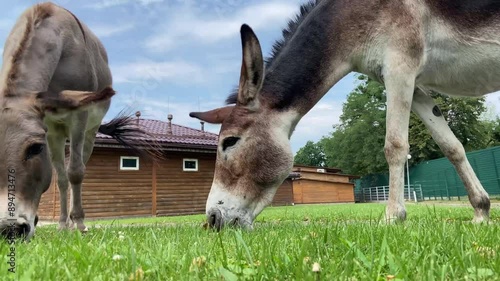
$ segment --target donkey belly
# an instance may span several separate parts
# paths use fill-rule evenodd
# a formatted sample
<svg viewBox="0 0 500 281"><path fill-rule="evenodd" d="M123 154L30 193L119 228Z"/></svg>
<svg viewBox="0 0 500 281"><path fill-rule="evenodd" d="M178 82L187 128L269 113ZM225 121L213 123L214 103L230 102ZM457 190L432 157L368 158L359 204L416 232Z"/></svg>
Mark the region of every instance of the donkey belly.
<svg viewBox="0 0 500 281"><path fill-rule="evenodd" d="M467 45L455 40L447 38L442 40L437 40L429 44L426 49L424 66L417 79L416 84L422 88L439 92L445 94L459 96L480 96L500 90L500 40L470 39Z"/></svg>
<svg viewBox="0 0 500 281"><path fill-rule="evenodd" d="M50 91L55 92L64 90L91 91L98 91L112 84L110 71L105 61L98 61L90 64L92 57L87 54L84 49L80 50L81 55L66 60L62 60L59 64L52 79L49 87ZM78 120L77 116L78 112L68 112L62 115L46 118L47 122L58 123L64 123L69 127L73 127L77 126L83 130L87 131L100 125L110 106L111 101L103 101L86 108L88 115L87 120ZM99 66L94 65L99 64Z"/></svg>

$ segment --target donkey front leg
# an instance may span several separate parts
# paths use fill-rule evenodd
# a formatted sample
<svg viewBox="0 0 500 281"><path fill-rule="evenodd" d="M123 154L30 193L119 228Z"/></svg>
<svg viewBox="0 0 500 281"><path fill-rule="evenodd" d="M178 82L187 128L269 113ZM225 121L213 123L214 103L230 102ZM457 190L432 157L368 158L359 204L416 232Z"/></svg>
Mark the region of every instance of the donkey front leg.
<svg viewBox="0 0 500 281"><path fill-rule="evenodd" d="M412 108L430 131L433 138L446 156L455 167L458 174L463 182L468 194L469 200L475 211L474 218L474 222L488 221L489 217L490 204L490 200L488 195L479 181L466 156L463 146L453 133L432 98L420 90L417 90L414 96Z"/></svg>
<svg viewBox="0 0 500 281"><path fill-rule="evenodd" d="M72 201L70 215L70 226L75 227L84 233L88 230L84 223L84 211L82 205L82 184L85 173L85 169L83 151L85 136L85 132L84 128L86 127L88 112L80 112L73 124L77 125L72 128L70 139L70 158L67 172L69 181L71 183Z"/></svg>
<svg viewBox="0 0 500 281"><path fill-rule="evenodd" d="M60 207L59 226L59 230L67 229L68 227L67 221L68 215L67 201L68 179L65 168L65 146L66 138L56 135L49 133L47 137L48 144L51 154L51 158L52 164L57 174L57 182L60 195Z"/></svg>
<svg viewBox="0 0 500 281"><path fill-rule="evenodd" d="M404 167L409 150L408 137L408 130L412 99L414 88L415 75L406 68L402 69L401 64L390 68L390 74L386 75L385 85L387 90L386 134L384 151L389 168L389 196L385 214L386 222L391 223L397 221L404 221L406 218L406 212L404 204Z"/></svg>

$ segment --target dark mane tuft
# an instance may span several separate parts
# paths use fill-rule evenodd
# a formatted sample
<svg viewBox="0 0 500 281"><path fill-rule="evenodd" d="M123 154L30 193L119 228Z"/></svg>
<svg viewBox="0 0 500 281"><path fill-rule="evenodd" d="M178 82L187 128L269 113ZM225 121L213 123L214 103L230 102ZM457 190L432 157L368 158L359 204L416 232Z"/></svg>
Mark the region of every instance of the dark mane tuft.
<svg viewBox="0 0 500 281"><path fill-rule="evenodd" d="M273 45L271 52L271 56L266 59L266 68L270 67L275 58L280 54L282 50L293 36L301 24L307 16L317 5L322 0L310 0L310 1L301 5L299 12L295 16L295 17L289 20L286 28L282 30L282 36L284 37L276 41Z"/></svg>
<svg viewBox="0 0 500 281"><path fill-rule="evenodd" d="M278 57L281 52L286 45L293 36L301 24L307 16L322 0L309 0L308 2L301 5L299 11L293 18L288 21L287 27L282 30L282 38L278 40L273 44L270 56L265 59L265 66L267 70L272 64L275 58ZM238 90L237 85L231 92L231 93L226 100L226 104L235 104L237 100Z"/></svg>
<svg viewBox="0 0 500 281"><path fill-rule="evenodd" d="M231 91L230 95L226 98L226 101L225 101L227 105L234 104L236 104L237 100L238 90L238 86L237 86Z"/></svg>

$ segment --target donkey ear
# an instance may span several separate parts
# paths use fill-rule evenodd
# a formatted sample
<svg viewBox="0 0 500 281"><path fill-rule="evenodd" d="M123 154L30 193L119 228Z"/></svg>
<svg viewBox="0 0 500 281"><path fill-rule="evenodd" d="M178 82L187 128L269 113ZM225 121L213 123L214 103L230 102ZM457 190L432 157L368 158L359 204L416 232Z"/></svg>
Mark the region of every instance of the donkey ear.
<svg viewBox="0 0 500 281"><path fill-rule="evenodd" d="M229 115L232 111L234 107L234 105L229 105L231 106L227 106L208 111L204 112L191 112L189 115L190 117L197 118L208 123L215 124L221 124Z"/></svg>
<svg viewBox="0 0 500 281"><path fill-rule="evenodd" d="M37 94L36 99L36 103L39 108L43 111L47 111L55 113L60 113L65 111L72 110L81 109L91 105L103 101L108 100L116 93L112 88L108 86L99 92L83 91L78 91L66 90L55 94L47 92L41 92Z"/></svg>
<svg viewBox="0 0 500 281"><path fill-rule="evenodd" d="M248 106L253 101L261 89L264 79L264 62L261 47L257 37L251 28L247 25L243 24L240 29L243 53L241 72L239 85L238 96L237 100L240 105Z"/></svg>

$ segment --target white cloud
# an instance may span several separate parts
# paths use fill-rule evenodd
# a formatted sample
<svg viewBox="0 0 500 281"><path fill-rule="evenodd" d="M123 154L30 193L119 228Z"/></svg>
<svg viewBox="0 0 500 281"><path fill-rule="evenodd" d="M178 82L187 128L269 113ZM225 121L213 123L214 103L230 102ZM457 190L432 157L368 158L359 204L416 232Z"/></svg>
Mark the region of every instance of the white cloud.
<svg viewBox="0 0 500 281"><path fill-rule="evenodd" d="M165 1L163 0L103 0L92 4L87 5L87 7L92 8L98 10L119 6L135 2L135 3L139 3L141 5L146 6L155 3L159 3Z"/></svg>
<svg viewBox="0 0 500 281"><path fill-rule="evenodd" d="M165 81L176 82L188 81L193 82L202 82L204 79L201 66L182 61L159 61L143 60L117 66L111 66L112 70L114 83L120 83L131 82L139 86L143 84L157 84L159 86L160 83Z"/></svg>
<svg viewBox="0 0 500 281"><path fill-rule="evenodd" d="M155 52L164 52L187 42L195 42L212 43L235 36L239 33L239 30L242 23L247 23L255 30L276 26L278 24L283 24L286 19L295 13L298 6L294 3L279 1L269 2L252 5L242 9L227 17L207 18L203 19L202 15L195 14L192 9L177 13L168 18L168 22L161 27L158 32L146 40L145 45L148 50Z"/></svg>
<svg viewBox="0 0 500 281"><path fill-rule="evenodd" d="M487 116L487 118L491 118L500 117L500 91L493 93L486 96L486 104L490 111L489 113L487 114L492 116Z"/></svg>
<svg viewBox="0 0 500 281"><path fill-rule="evenodd" d="M333 130L332 126L339 122L340 115L342 114L342 107L340 103L329 99L329 100L319 102L316 106L311 109L299 122L291 138L292 150L294 154L310 140L316 142Z"/></svg>
<svg viewBox="0 0 500 281"><path fill-rule="evenodd" d="M90 29L100 38L108 37L122 33L130 30L134 28L135 26L134 24L130 23L129 24L117 25L107 25L101 24L91 25Z"/></svg>

